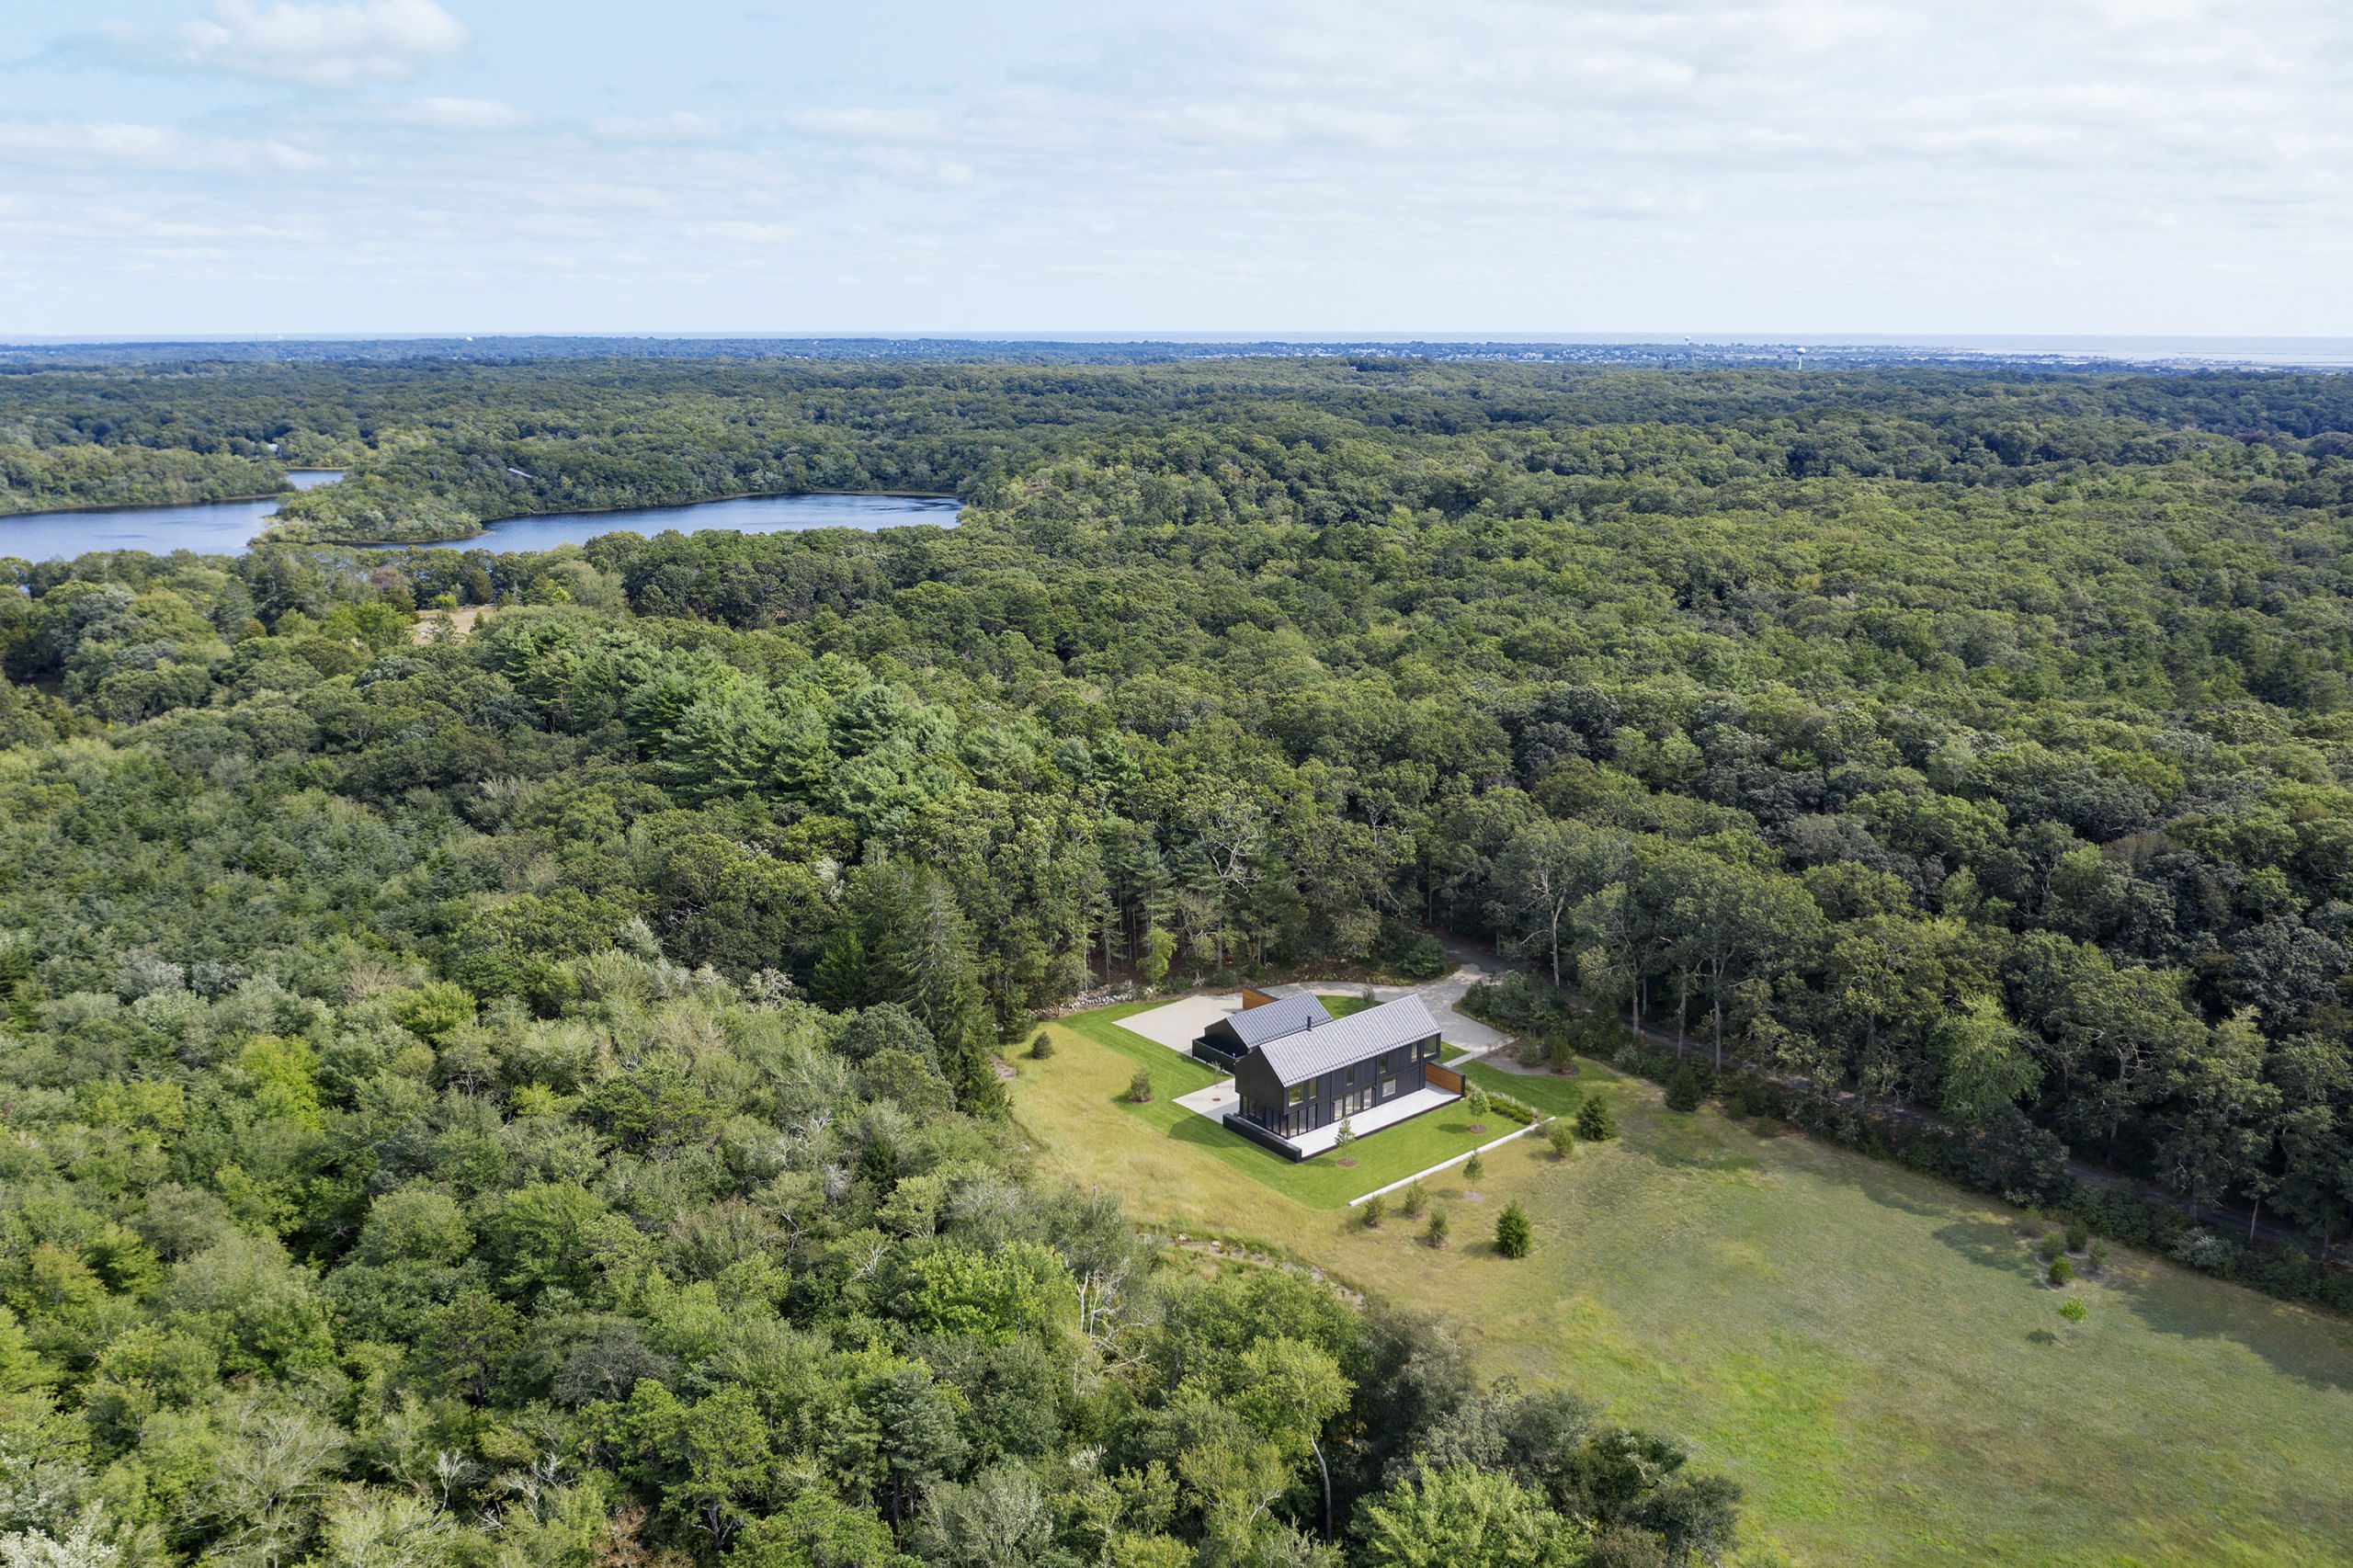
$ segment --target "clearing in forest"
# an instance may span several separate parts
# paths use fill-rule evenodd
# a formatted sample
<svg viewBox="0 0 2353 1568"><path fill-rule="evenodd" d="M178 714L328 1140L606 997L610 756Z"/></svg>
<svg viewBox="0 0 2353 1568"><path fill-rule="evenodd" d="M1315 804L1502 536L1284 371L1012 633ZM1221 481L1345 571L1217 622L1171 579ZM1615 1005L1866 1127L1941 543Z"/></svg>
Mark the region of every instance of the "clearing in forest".
<svg viewBox="0 0 2353 1568"><path fill-rule="evenodd" d="M1458 1166L1427 1184L1451 1221L1452 1246L1433 1252L1395 1211L1378 1231L1358 1226L1346 1200L1470 1145L1464 1116L1425 1118L1430 1150L1404 1148L1415 1122L1362 1142L1354 1171L1323 1159L1294 1166L1174 1106L1210 1070L1112 1027L1122 1008L1058 1021L1051 1059L1020 1061L1013 1104L1048 1173L1118 1192L1140 1220L1269 1244L1392 1301L1441 1313L1491 1371L1575 1387L1630 1422L1676 1431L1748 1491L1751 1537L1802 1563L2353 1563L2353 1325L2115 1247L2102 1274L2071 1289L2089 1315L2071 1324L2040 1279L2026 1216L1994 1200L1804 1137L1721 1116L1665 1112L1655 1089L1588 1064L1581 1082L1611 1096L1621 1135L1560 1162L1535 1138L1491 1153L1475 1199ZM1535 1250L1517 1263L1494 1252L1493 1216L1516 1197L1535 1221ZM1556 1110L1576 1093L1569 1082L1471 1068L1488 1085ZM1154 1103L1129 1107L1120 1097L1140 1062L1154 1074Z"/></svg>

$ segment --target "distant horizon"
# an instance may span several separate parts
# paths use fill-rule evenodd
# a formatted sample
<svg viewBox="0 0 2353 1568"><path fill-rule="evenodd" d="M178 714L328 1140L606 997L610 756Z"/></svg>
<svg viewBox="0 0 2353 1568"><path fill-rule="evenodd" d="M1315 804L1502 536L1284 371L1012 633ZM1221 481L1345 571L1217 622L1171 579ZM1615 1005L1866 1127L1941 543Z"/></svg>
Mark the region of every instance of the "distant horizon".
<svg viewBox="0 0 2353 1568"><path fill-rule="evenodd" d="M1947 351L1964 357L2112 360L2120 363L2211 361L2282 369L2353 367L2353 335L2311 334L1861 332L1696 331L1664 329L1653 332L1370 331L1097 331L1035 329L714 330L483 329L476 330L79 334L0 335L0 348L145 347L470 343L481 345L540 342L938 344L1131 347L1135 346L1465 347L1726 348L1865 350L1877 348Z"/></svg>

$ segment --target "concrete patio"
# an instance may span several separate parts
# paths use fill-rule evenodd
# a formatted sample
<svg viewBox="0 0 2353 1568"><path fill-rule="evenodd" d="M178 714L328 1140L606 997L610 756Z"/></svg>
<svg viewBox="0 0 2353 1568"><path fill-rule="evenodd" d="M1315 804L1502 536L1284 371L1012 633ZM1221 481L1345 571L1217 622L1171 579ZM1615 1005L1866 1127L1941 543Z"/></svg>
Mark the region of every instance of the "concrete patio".
<svg viewBox="0 0 2353 1568"><path fill-rule="evenodd" d="M1430 1087L1425 1087L1346 1119L1358 1139L1441 1108L1461 1098L1460 1095ZM1261 1135L1286 1143L1304 1159L1336 1149L1340 1123L1335 1122L1290 1138L1258 1131ZM1231 1095L1230 1083L1219 1085ZM1191 1096L1178 1102L1189 1105Z"/></svg>

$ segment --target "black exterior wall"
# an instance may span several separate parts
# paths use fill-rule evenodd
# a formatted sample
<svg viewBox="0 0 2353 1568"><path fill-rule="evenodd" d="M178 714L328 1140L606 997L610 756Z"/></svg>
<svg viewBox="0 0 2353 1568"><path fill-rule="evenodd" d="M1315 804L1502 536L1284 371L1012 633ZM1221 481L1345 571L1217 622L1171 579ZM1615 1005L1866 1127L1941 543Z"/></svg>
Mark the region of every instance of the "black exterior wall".
<svg viewBox="0 0 2353 1568"><path fill-rule="evenodd" d="M1424 1062L1437 1059L1439 1037L1434 1035L1396 1046L1323 1074L1298 1086L1305 1092L1296 1104L1290 1100L1290 1086L1281 1083L1261 1052L1254 1051L1233 1068L1239 1116L1281 1136L1297 1136L1425 1087Z"/></svg>

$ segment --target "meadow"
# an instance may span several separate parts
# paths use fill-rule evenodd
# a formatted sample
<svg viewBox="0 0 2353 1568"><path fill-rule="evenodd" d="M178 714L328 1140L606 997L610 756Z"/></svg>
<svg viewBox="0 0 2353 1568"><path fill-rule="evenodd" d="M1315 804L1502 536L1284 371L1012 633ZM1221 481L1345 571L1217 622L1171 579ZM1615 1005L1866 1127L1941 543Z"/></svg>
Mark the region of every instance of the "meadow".
<svg viewBox="0 0 2353 1568"><path fill-rule="evenodd" d="M1220 1131L1167 1101L1130 1108L1119 1099L1139 1060L1179 1094L1208 1080L1207 1070L1113 1028L1120 1008L1052 1024L1053 1056L1020 1062L1013 1104L1042 1170L1117 1193L1142 1221L1257 1244L1391 1301L1439 1313L1492 1372L1574 1387L1628 1421L1675 1431L1748 1490L1753 1560L1808 1563L2314 1564L2353 1562L2353 1326L2116 1247L2103 1270L2068 1291L2089 1310L2072 1324L2039 1275L2031 1217L1896 1166L1718 1112L1671 1114L1651 1086L1584 1063L1577 1085L1610 1096L1621 1136L1559 1161L1534 1138L1493 1153L1475 1198L1456 1167L1427 1185L1452 1221L1453 1245L1435 1251L1401 1218L1368 1232L1344 1208L1347 1198L1407 1173L1427 1151L1365 1139L1348 1179L1194 1134ZM1515 1198L1535 1221L1535 1252L1516 1263L1494 1252L1491 1218ZM1474 1077L1542 1105L1563 1106L1578 1092L1568 1081L1472 1068Z"/></svg>

